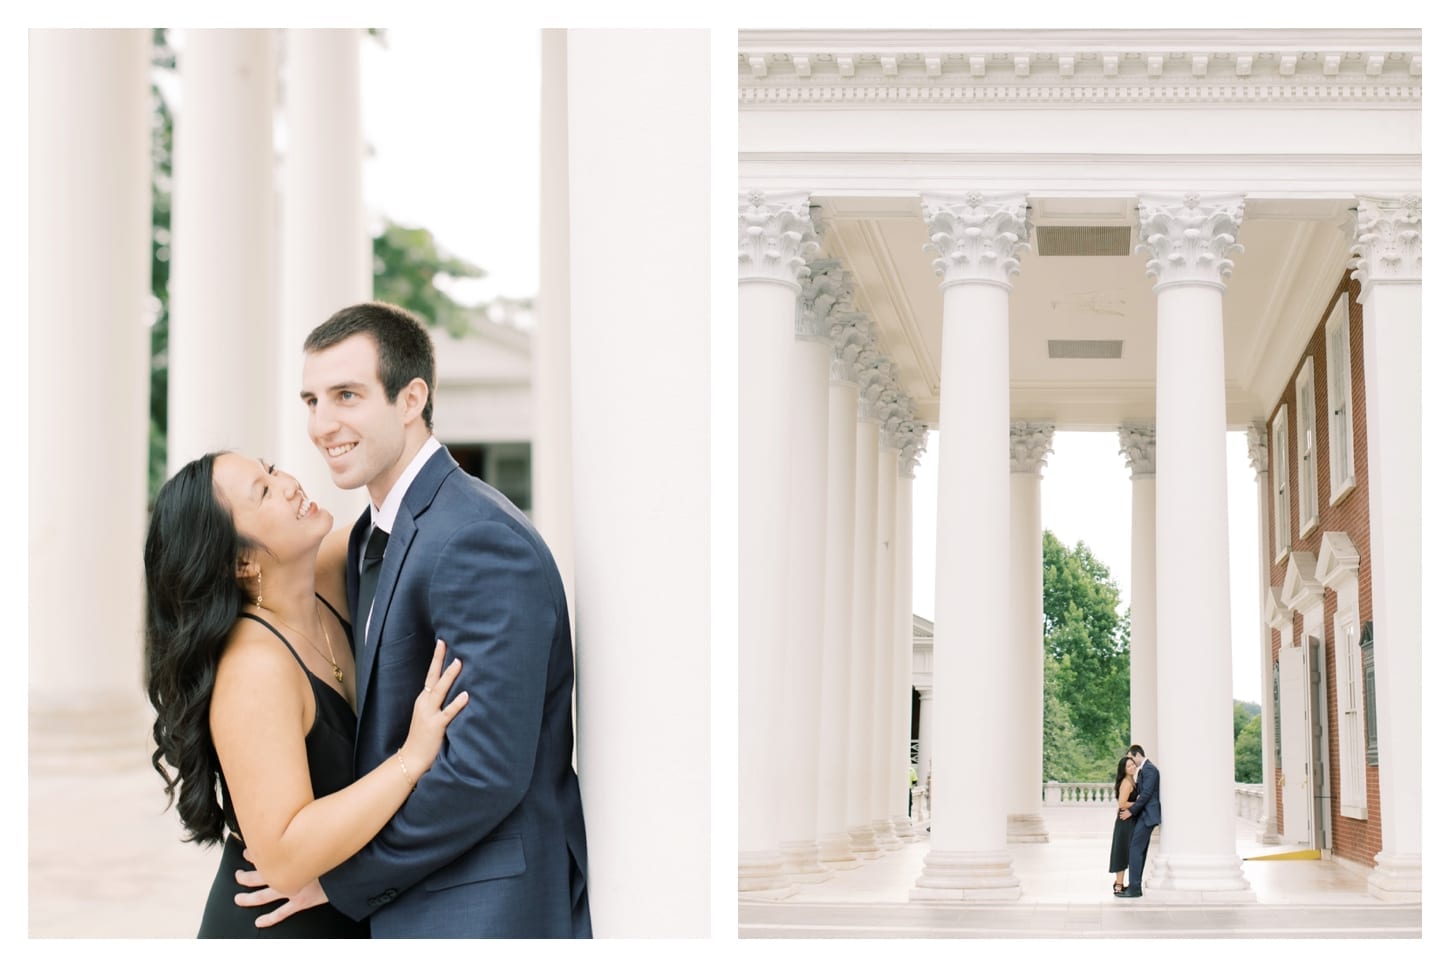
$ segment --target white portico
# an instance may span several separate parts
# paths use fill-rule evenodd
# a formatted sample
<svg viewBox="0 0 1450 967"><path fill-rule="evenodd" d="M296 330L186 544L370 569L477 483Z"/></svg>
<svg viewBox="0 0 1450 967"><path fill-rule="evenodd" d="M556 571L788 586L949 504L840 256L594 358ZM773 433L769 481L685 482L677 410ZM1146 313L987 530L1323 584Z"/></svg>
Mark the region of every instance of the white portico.
<svg viewBox="0 0 1450 967"><path fill-rule="evenodd" d="M1396 456L1371 446L1369 476L1418 481L1418 382L1418 251L1374 259L1412 217L1418 247L1420 40L1418 30L1026 31L743 31L739 55L741 210L780 191L817 212L819 258L837 261L852 280L851 308L887 370L938 454L936 605L930 708L931 836L915 883L899 898L923 905L997 903L1026 899L1007 844L1050 839L1040 817L1041 697L1041 527L1036 488L1054 429L1117 432L1133 494L1132 731L1165 774L1165 821L1153 843L1147 888L1186 903L1254 903L1234 837L1232 738L1223 721L1231 705L1224 433L1262 424L1354 257L1366 281L1366 361L1381 381L1367 403ZM1382 579L1418 562L1417 490L1382 506L1375 599L1400 625L1395 658L1379 666L1381 701L1396 695L1397 755L1418 755L1419 646L1418 577L1404 575L1380 599ZM1418 773L1381 756L1386 814L1374 888L1401 899L1419 888ZM874 768L904 794L906 783L867 751L882 732L881 703L852 690L844 730L820 729L819 761ZM910 608L893 607L889 629L870 613L859 550L850 629L827 610L822 626L852 636L852 669L899 634L909 634ZM816 815L845 808L853 856L868 864L884 853L848 783L837 808L819 783ZM880 519L828 517L826 546L881 546ZM856 442L856 489L880 487L860 471L869 431ZM846 469L827 439L827 493ZM863 414L882 397L869 378L859 392ZM1268 804L1262 836L1272 843L1276 806ZM741 775L762 767L741 745ZM742 887L742 910L767 894ZM1272 750L1267 678L1265 756Z"/></svg>

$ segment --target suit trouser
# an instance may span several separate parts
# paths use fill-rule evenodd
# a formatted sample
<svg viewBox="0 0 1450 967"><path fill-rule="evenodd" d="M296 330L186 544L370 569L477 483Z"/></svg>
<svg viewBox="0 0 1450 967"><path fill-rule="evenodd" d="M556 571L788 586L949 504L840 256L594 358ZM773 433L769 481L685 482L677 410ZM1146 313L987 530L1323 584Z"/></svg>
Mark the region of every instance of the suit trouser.
<svg viewBox="0 0 1450 967"><path fill-rule="evenodd" d="M1129 873L1128 890L1133 891L1141 891L1141 883L1143 871L1146 864L1146 857L1151 837L1155 827L1139 820L1135 825L1130 841L1129 850Z"/></svg>

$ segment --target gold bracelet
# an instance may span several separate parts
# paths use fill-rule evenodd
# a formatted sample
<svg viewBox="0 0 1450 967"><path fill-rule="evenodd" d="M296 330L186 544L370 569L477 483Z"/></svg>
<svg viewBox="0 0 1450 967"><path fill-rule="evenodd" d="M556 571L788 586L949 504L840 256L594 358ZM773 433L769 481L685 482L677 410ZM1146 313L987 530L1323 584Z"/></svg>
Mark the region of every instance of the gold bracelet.
<svg viewBox="0 0 1450 967"><path fill-rule="evenodd" d="M406 781L408 781L410 786L410 790L416 788L416 782L413 780L399 749L395 755L399 764Z"/></svg>

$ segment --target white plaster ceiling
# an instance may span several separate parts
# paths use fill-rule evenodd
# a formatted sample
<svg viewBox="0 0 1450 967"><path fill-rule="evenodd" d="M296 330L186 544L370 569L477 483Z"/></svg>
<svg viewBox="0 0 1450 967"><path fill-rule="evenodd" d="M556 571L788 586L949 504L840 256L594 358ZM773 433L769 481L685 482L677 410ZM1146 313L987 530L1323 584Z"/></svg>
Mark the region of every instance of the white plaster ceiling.
<svg viewBox="0 0 1450 967"><path fill-rule="evenodd" d="M1125 421L1154 419L1157 306L1144 255L1132 253L1137 241L1136 198L1029 198L1034 236L1010 295L1010 372L1012 419L1052 420L1059 428L1109 429ZM1349 264L1348 240L1343 228L1354 202L1347 198L1285 201L1249 200L1239 238L1246 251L1236 256L1224 298L1225 368L1229 426L1262 419L1295 368L1302 349ZM916 402L919 416L934 424L938 414L941 366L942 295L928 255L922 252L928 238L917 197L812 197L828 227L822 243L826 255L840 259L855 279L855 307L869 314L879 327L881 344L900 366L899 378ZM1037 228L1050 225L1130 227L1129 254L1121 256L1044 256L1037 254ZM1121 359L1055 359L1048 356L1048 340L1122 340Z"/></svg>

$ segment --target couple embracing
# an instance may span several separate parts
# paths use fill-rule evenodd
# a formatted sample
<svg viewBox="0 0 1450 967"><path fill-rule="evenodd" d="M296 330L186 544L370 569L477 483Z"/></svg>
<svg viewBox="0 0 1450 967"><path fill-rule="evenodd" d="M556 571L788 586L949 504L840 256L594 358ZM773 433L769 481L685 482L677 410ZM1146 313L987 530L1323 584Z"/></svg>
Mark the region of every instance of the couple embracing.
<svg viewBox="0 0 1450 967"><path fill-rule="evenodd" d="M1159 770L1147 757L1143 748L1135 744L1119 762L1115 783L1117 818L1114 824L1109 871L1116 874L1113 891L1116 898L1138 898L1142 896L1142 877L1146 862L1146 857L1153 829L1161 823ZM1123 880L1125 870L1128 874L1127 885Z"/></svg>
<svg viewBox="0 0 1450 967"><path fill-rule="evenodd" d="M573 755L571 633L564 590L552 555L525 516L497 491L464 471L431 433L435 370L432 340L420 320L393 305L366 303L341 310L307 336L301 390L310 436L339 488L366 487L371 504L349 530L339 530L294 477L252 455L211 453L186 465L160 489L146 539L146 686L156 714L153 761L192 841L224 847L198 933L204 937L590 937L584 820Z"/></svg>

